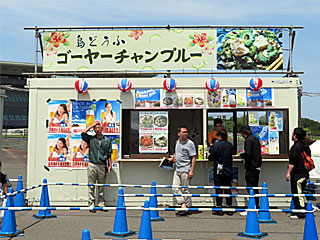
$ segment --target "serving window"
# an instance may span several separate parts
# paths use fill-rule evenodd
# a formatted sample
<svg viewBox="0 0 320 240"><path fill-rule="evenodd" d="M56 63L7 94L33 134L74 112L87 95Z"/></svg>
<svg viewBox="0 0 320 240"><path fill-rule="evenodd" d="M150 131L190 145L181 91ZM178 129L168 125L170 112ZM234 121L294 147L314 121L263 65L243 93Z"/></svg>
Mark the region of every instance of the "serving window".
<svg viewBox="0 0 320 240"><path fill-rule="evenodd" d="M203 130L202 126L203 120L203 110L179 110L170 109L166 110L123 110L122 149L122 158L159 158L164 156L167 157L174 153L175 144L178 139L177 130L179 126L186 126L189 131L189 138L195 143L196 147L199 145L203 145Z"/></svg>
<svg viewBox="0 0 320 240"><path fill-rule="evenodd" d="M231 110L228 109L224 110L208 110L208 134L214 130L214 119L219 118L223 121L223 127L228 131L228 141L234 145L234 154L239 154L244 151L244 140L238 132L239 128L244 124L249 125L253 133L253 135L259 139L261 144L261 150L263 155L287 155L289 146L288 123L288 110L278 109L267 110L265 109L253 109L239 110L241 109Z"/></svg>

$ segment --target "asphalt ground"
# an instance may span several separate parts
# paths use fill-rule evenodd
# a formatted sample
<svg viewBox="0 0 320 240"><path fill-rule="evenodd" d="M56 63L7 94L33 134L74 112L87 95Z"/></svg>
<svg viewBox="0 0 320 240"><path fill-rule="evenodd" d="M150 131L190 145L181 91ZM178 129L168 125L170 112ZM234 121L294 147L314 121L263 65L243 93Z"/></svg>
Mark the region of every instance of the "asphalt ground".
<svg viewBox="0 0 320 240"><path fill-rule="evenodd" d="M24 236L16 238L35 240L53 239L64 240L80 240L84 228L90 229L91 239L124 239L122 238L112 238L104 235L104 233L113 229L115 217L115 211L111 210L108 212L97 211L95 214L85 210L65 211L52 211L58 218L46 219L36 219L31 216L38 213L37 211L15 211L17 230L24 230ZM225 215L221 216L214 216L209 212L204 212L183 217L177 217L174 212L168 212L160 211L158 214L166 220L162 222L152 222L153 239L246 239L237 236L237 233L242 232L246 230L246 217L241 216L237 213L232 216ZM7 173L10 178L18 178L19 173L23 176L24 182L26 182L27 162L27 139L3 139L2 160L3 165L2 172ZM260 231L270 234L263 239L284 240L303 239L305 219L290 219L286 213L271 213L271 217L279 223L275 224L260 224ZM142 211L138 210L126 210L128 230L139 232ZM320 212L315 212L315 220L318 227L320 226ZM138 239L138 234L125 238L128 239ZM15 190L16 183L12 183Z"/></svg>

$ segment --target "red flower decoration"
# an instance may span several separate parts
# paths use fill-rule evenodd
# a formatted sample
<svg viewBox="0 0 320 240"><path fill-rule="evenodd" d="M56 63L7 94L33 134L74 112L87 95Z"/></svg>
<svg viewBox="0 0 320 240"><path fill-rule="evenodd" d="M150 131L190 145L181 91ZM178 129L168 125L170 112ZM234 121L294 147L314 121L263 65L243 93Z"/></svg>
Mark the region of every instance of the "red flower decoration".
<svg viewBox="0 0 320 240"><path fill-rule="evenodd" d="M66 38L65 40L64 35L66 34L62 33L53 32L52 34L51 32L51 38L49 42L49 43L53 43L53 46L57 48L58 46L59 48L60 43L63 44L66 42Z"/></svg>
<svg viewBox="0 0 320 240"><path fill-rule="evenodd" d="M144 35L143 34L143 31L141 30L131 30L131 33L127 36L132 37L136 40L138 40L140 36Z"/></svg>
<svg viewBox="0 0 320 240"><path fill-rule="evenodd" d="M207 34L205 33L200 34L202 35L198 34L194 34L194 38L195 37L192 42L195 44L199 44L200 47L204 47L206 43L209 43L209 40L207 38Z"/></svg>

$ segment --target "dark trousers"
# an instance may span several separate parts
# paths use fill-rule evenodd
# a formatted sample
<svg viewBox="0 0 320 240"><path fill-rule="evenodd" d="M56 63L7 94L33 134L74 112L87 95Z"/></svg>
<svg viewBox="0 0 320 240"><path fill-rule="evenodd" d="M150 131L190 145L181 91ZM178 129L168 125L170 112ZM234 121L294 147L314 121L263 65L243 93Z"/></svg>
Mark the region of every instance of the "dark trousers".
<svg viewBox="0 0 320 240"><path fill-rule="evenodd" d="M214 177L214 182L215 186L231 186L232 182L232 176L228 176L223 174L219 175L217 173ZM231 189L216 189L216 194L231 194ZM218 206L222 206L223 197L216 197L216 205ZM226 200L226 204L229 206L233 205L232 204L232 197L227 197Z"/></svg>
<svg viewBox="0 0 320 240"><path fill-rule="evenodd" d="M291 176L290 180L291 188L291 193L294 194L303 194L307 184L308 178L304 176ZM305 209L306 207L306 203L305 205L306 200L305 197L292 197L295 208L296 209ZM295 213L292 215L297 215L298 217L302 217L306 214L304 213Z"/></svg>
<svg viewBox="0 0 320 240"><path fill-rule="evenodd" d="M245 174L245 178L247 187L258 187L259 182L259 178L260 170L252 169L254 170L246 170ZM256 205L256 209L260 208L259 207L259 197L256 197L255 200ZM254 190L254 194L259 194L259 190L257 189L252 189ZM250 193L250 189L247 189L248 193Z"/></svg>

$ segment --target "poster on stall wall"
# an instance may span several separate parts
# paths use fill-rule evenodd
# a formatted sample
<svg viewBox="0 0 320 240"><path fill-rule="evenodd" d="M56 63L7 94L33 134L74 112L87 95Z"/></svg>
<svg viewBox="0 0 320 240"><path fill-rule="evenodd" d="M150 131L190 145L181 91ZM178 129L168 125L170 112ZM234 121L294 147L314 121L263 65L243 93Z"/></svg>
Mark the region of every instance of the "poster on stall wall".
<svg viewBox="0 0 320 240"><path fill-rule="evenodd" d="M168 112L139 112L139 151L141 153L164 153L168 152Z"/></svg>
<svg viewBox="0 0 320 240"><path fill-rule="evenodd" d="M269 154L279 154L279 132L277 131L269 131Z"/></svg>
<svg viewBox="0 0 320 240"><path fill-rule="evenodd" d="M222 107L228 107L230 106L229 101L229 89L222 89Z"/></svg>
<svg viewBox="0 0 320 240"><path fill-rule="evenodd" d="M96 101L95 119L100 121L103 128L103 133L112 134L120 134L120 103L117 101L98 101L97 103Z"/></svg>
<svg viewBox="0 0 320 240"><path fill-rule="evenodd" d="M109 134L105 136L107 136L111 141L112 145L112 156L111 154L112 167L113 169L118 168L119 168L119 164L118 159L119 159L121 155L120 150L120 135L116 134L111 135Z"/></svg>
<svg viewBox="0 0 320 240"><path fill-rule="evenodd" d="M249 88L247 88L246 92L247 106L250 107L270 107L274 106L273 89L269 88L262 88L257 91L253 91Z"/></svg>
<svg viewBox="0 0 320 240"><path fill-rule="evenodd" d="M58 168L61 167L68 167L78 169L87 167L88 157L86 154L86 144L81 139L81 134L88 126L92 125L95 121L99 121L103 127L103 134L110 138L112 140L114 156L113 157L114 167L115 169L118 165L116 161L119 157L120 121L120 103L117 101L73 101L72 103L67 101L60 100L58 101L50 101L48 109L49 111L49 116L54 115L53 109L62 104L65 104L70 111L69 114L68 127L56 127L53 125L49 125L48 142L48 167ZM65 142L68 149L68 157L63 158L61 154L61 150L55 150L55 143ZM94 130L90 129L88 133L90 135L95 135ZM57 161L57 154L60 154L60 155ZM67 134L63 132L67 130Z"/></svg>
<svg viewBox="0 0 320 240"><path fill-rule="evenodd" d="M282 112L276 111L270 111L269 114L268 118L269 126L270 130L279 131L283 131L283 116Z"/></svg>
<svg viewBox="0 0 320 240"><path fill-rule="evenodd" d="M89 126L95 122L95 118L94 113L95 109L95 105L93 101L73 101L72 104L72 133L75 134L81 134L82 131ZM94 133L93 129L90 129L88 133L88 134L93 135Z"/></svg>
<svg viewBox="0 0 320 240"><path fill-rule="evenodd" d="M219 90L213 92L209 91L208 92L208 96L207 94L208 100L208 107L213 108L221 108L221 102L222 100L221 96L222 92L221 89L217 89Z"/></svg>
<svg viewBox="0 0 320 240"><path fill-rule="evenodd" d="M267 126L251 126L252 135L258 138L260 142L261 146L261 153L264 154L269 154L269 127Z"/></svg>
<svg viewBox="0 0 320 240"><path fill-rule="evenodd" d="M246 91L243 89L238 89L236 92L236 97L237 107L246 107L247 103L246 105Z"/></svg>
<svg viewBox="0 0 320 240"><path fill-rule="evenodd" d="M72 108L71 106L71 102L66 100L51 100L48 104L49 124L48 134L49 133L70 133L71 131L71 112Z"/></svg>
<svg viewBox="0 0 320 240"><path fill-rule="evenodd" d="M229 89L229 101L230 107L236 107L237 103L236 105L236 89Z"/></svg>
<svg viewBox="0 0 320 240"><path fill-rule="evenodd" d="M161 102L161 107L164 108L173 108L174 106L174 99L178 98L177 97L177 95L175 91L173 92L169 92L165 90L164 89L162 94L163 98Z"/></svg>
<svg viewBox="0 0 320 240"><path fill-rule="evenodd" d="M159 89L136 89L135 92L135 108L146 108L151 109L160 108L161 94L161 90Z"/></svg>
<svg viewBox="0 0 320 240"><path fill-rule="evenodd" d="M71 146L72 166L74 168L87 168L89 160L89 148L88 144L84 141L82 140L81 135L77 134L75 134L71 136Z"/></svg>
<svg viewBox="0 0 320 240"><path fill-rule="evenodd" d="M249 126L259 126L259 112L254 112L250 111L249 114Z"/></svg>
<svg viewBox="0 0 320 240"><path fill-rule="evenodd" d="M70 140L71 134L56 134L49 133L48 136L48 146L47 150L48 156L48 160L47 167L64 168L69 168L72 166L71 163L71 159L70 155L71 153L70 144Z"/></svg>

